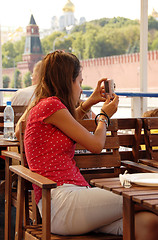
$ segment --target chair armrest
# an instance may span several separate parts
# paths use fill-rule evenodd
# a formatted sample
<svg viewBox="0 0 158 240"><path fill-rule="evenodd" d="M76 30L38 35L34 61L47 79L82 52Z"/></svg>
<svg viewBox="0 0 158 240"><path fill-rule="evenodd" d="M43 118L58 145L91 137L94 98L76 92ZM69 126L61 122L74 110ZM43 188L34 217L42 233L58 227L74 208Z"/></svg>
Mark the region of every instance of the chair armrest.
<svg viewBox="0 0 158 240"><path fill-rule="evenodd" d="M9 151L2 151L2 156L8 157L16 160L21 162L21 157L20 153Z"/></svg>
<svg viewBox="0 0 158 240"><path fill-rule="evenodd" d="M149 173L147 172L154 173L158 173L158 168L151 167L144 164L139 163L131 161L121 161L121 164L126 167L128 168L126 169L136 170L140 172L142 172Z"/></svg>
<svg viewBox="0 0 158 240"><path fill-rule="evenodd" d="M13 165L9 167L10 171L14 172L16 174L26 180L34 184L35 184L41 188L46 189L56 188L57 187L57 183L43 176L31 171L31 170L21 165Z"/></svg>

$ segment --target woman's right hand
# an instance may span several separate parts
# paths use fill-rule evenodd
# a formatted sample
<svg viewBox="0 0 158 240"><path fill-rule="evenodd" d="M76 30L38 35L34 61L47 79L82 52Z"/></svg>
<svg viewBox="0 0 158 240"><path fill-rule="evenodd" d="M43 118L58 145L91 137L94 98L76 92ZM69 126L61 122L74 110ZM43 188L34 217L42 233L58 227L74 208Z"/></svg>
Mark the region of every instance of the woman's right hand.
<svg viewBox="0 0 158 240"><path fill-rule="evenodd" d="M108 96L102 107L103 111L105 111L108 116L111 117L112 117L115 112L117 111L119 102L119 98L115 93L113 94L114 96L113 100L110 100L110 97Z"/></svg>

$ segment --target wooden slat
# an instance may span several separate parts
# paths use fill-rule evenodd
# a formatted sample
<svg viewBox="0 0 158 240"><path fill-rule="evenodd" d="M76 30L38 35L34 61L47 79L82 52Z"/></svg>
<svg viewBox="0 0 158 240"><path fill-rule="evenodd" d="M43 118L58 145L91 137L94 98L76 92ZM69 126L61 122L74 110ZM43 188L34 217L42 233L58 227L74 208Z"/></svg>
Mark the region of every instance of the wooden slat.
<svg viewBox="0 0 158 240"><path fill-rule="evenodd" d="M157 160L145 159L139 159L139 162L149 166L158 168L158 160L156 161Z"/></svg>
<svg viewBox="0 0 158 240"><path fill-rule="evenodd" d="M95 128L96 130L96 125L94 120L86 119L84 120L79 120L79 123L85 127L88 131L93 132L94 132ZM117 119L111 119L111 122L108 128L108 131L114 130L117 131L118 127L118 123Z"/></svg>
<svg viewBox="0 0 158 240"><path fill-rule="evenodd" d="M135 202L141 203L145 200L157 199L158 202L158 194L148 194L150 195L144 194L146 195L143 195L139 196L141 195L135 196L132 198Z"/></svg>
<svg viewBox="0 0 158 240"><path fill-rule="evenodd" d="M129 130L134 129L135 129L137 119L135 118L125 118L123 119L118 119L118 128L123 130L124 129L131 129Z"/></svg>
<svg viewBox="0 0 158 240"><path fill-rule="evenodd" d="M119 140L120 147L121 146L131 146L129 147L133 146L134 140L134 135L130 135L120 134L119 136L118 134Z"/></svg>
<svg viewBox="0 0 158 240"><path fill-rule="evenodd" d="M153 167L148 166L143 164L137 163L130 161L121 161L122 165L126 166L128 169L132 169L139 172L145 172L158 173L158 169Z"/></svg>
<svg viewBox="0 0 158 240"><path fill-rule="evenodd" d="M145 194L145 196L158 194L158 189L153 191L153 189L148 189L148 191L146 191L145 189L140 191L139 190L139 194L137 190L133 190L129 192L124 192L123 195L124 196L131 198L132 197L140 196L144 196Z"/></svg>
<svg viewBox="0 0 158 240"><path fill-rule="evenodd" d="M116 135L116 137L108 136L106 138L105 145L103 149L108 149L106 148L114 149L118 149L120 145L119 144L119 139ZM85 148L79 144L77 142L76 147L75 149L78 150L84 150Z"/></svg>
<svg viewBox="0 0 158 240"><path fill-rule="evenodd" d="M145 200L143 201L143 205L149 207L150 209L155 208L153 209L157 209L158 203L158 199L154 199L152 200ZM158 211L157 212L158 214Z"/></svg>
<svg viewBox="0 0 158 240"><path fill-rule="evenodd" d="M154 147L152 146L158 146L158 134L151 134L149 137L150 146Z"/></svg>
<svg viewBox="0 0 158 240"><path fill-rule="evenodd" d="M153 129L158 129L158 117L153 117L149 118L143 119L148 122L148 126L147 129L150 129L148 130Z"/></svg>
<svg viewBox="0 0 158 240"><path fill-rule="evenodd" d="M75 158L76 163L79 168L91 168L108 167L119 167L120 165L120 158L119 154L114 154L104 153L102 154L98 154L100 155L94 154L82 154L82 157L81 154L75 155L74 160Z"/></svg>

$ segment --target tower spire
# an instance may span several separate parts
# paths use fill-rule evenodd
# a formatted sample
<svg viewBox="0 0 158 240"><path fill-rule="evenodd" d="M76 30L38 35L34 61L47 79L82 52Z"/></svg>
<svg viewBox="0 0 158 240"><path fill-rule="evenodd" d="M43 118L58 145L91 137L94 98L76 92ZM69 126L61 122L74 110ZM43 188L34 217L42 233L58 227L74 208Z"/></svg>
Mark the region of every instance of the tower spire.
<svg viewBox="0 0 158 240"><path fill-rule="evenodd" d="M36 23L34 17L32 13L30 19L28 26L26 28L26 36L24 52L22 59L23 61L18 63L18 68L21 69L28 69L31 73L33 70L33 68L35 64L36 63L40 60L42 59L43 55L41 43L39 35L39 28Z"/></svg>

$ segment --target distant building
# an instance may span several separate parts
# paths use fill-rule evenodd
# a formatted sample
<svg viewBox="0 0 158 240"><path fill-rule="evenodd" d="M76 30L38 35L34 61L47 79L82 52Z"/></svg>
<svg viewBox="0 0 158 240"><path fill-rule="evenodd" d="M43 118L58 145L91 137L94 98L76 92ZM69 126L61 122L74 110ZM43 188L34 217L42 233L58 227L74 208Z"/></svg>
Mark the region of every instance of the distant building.
<svg viewBox="0 0 158 240"><path fill-rule="evenodd" d="M22 78L23 80L23 77L26 73L30 71L31 73L33 70L33 68L36 63L43 58L44 55L43 55L40 38L39 33L39 28L36 23L34 18L32 14L30 20L28 27L27 25L26 30L26 36L24 52L22 56L22 61L17 63L17 67L16 68L21 72ZM10 68L4 69L3 67L2 71L3 75L5 75L9 76L10 79L13 79L14 75L15 68Z"/></svg>
<svg viewBox="0 0 158 240"><path fill-rule="evenodd" d="M87 20L84 17L80 18L79 22L75 17L74 13L75 11L75 7L71 0L67 0L67 1L62 10L63 10L63 14L58 19L57 16L53 16L51 20L51 30L54 31L63 31L65 28L68 32L76 25L81 24L85 22Z"/></svg>
<svg viewBox="0 0 158 240"><path fill-rule="evenodd" d="M153 7L153 10L151 14L151 16L155 18L157 21L158 19L158 12L156 12L156 11Z"/></svg>
<svg viewBox="0 0 158 240"><path fill-rule="evenodd" d="M1 43L3 44L7 42L8 41L15 42L21 40L21 36L22 37L26 35L26 31L21 27L19 26L18 28L3 26L1 28Z"/></svg>
<svg viewBox="0 0 158 240"><path fill-rule="evenodd" d="M39 35L39 28L36 23L34 18L32 14L30 20L28 27L27 25L26 30L26 37L25 44L24 53L22 57L23 62L18 62L17 67L22 73L30 71L31 73L33 70L33 68L36 63L40 60L42 59L43 55L40 38Z"/></svg>

